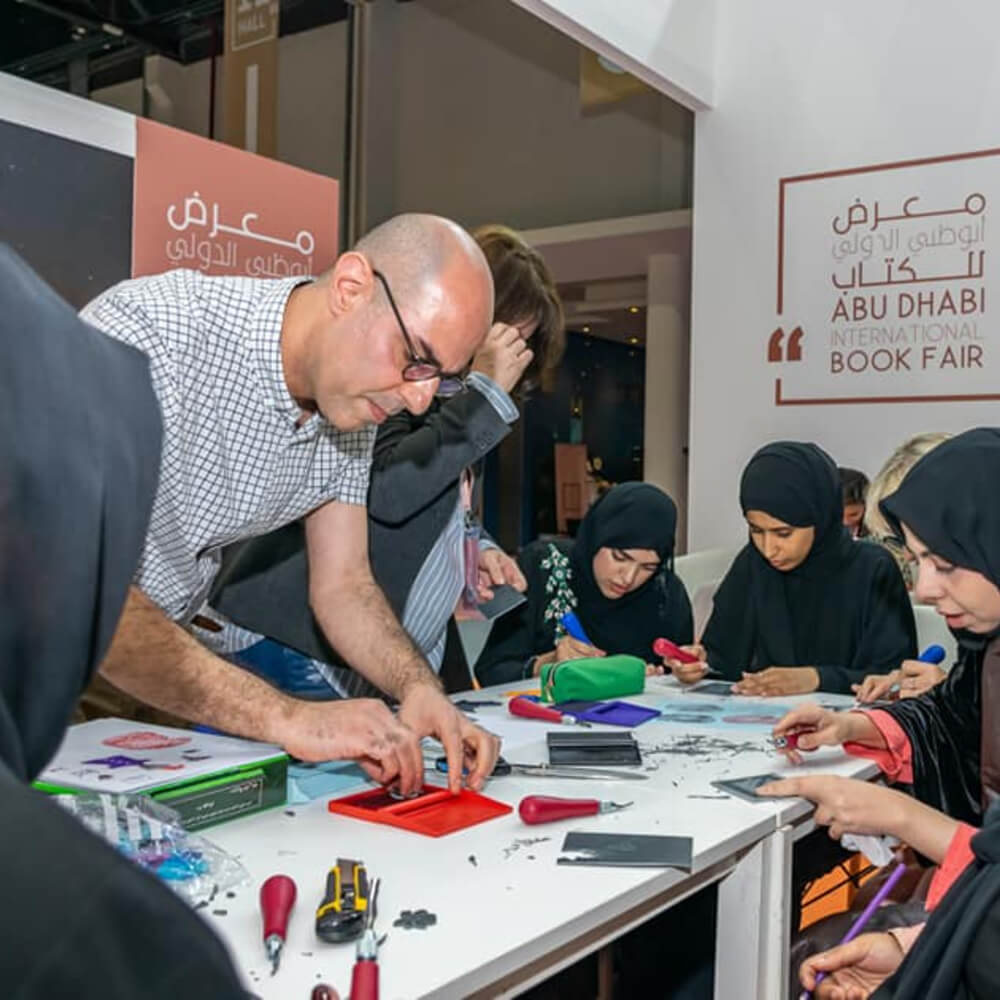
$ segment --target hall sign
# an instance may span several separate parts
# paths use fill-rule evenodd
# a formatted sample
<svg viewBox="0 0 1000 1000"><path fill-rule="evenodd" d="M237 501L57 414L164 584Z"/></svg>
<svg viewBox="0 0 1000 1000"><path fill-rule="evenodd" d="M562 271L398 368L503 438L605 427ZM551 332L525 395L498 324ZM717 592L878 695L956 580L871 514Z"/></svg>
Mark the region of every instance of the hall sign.
<svg viewBox="0 0 1000 1000"><path fill-rule="evenodd" d="M779 182L776 321L766 338L766 361L774 370L774 401L777 406L1000 400L1000 344L991 312L998 300L995 235L988 223L990 206L1000 203L1000 149L783 177Z"/></svg>

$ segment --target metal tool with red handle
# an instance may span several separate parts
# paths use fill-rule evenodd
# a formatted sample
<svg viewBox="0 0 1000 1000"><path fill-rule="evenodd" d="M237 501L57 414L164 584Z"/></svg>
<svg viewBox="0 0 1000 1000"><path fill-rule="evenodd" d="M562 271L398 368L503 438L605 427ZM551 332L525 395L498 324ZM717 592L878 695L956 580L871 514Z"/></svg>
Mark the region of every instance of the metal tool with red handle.
<svg viewBox="0 0 1000 1000"><path fill-rule="evenodd" d="M379 977L377 961L377 954L379 942L374 930L374 923L377 913L377 899L380 883L378 877L372 883L364 932L357 945L356 960L352 973L350 1000L379 1000Z"/></svg>
<svg viewBox="0 0 1000 1000"><path fill-rule="evenodd" d="M590 728L590 723L560 712L556 709L542 705L525 697L519 696L511 699L508 703L508 709L511 715L568 725L577 725Z"/></svg>
<svg viewBox="0 0 1000 1000"><path fill-rule="evenodd" d="M773 737L770 742L779 750L797 750L799 738L803 734L800 732L792 732L781 736Z"/></svg>
<svg viewBox="0 0 1000 1000"><path fill-rule="evenodd" d="M263 922L263 937L267 956L272 965L272 976L276 973L280 960L282 949L286 939L289 915L297 895L296 885L292 879L285 875L275 875L268 878L260 888L260 904Z"/></svg>
<svg viewBox="0 0 1000 1000"><path fill-rule="evenodd" d="M518 809L522 821L530 825L537 825L569 818L583 817L618 811L631 806L633 802L619 803L594 799L576 799L548 796L527 796L520 801Z"/></svg>

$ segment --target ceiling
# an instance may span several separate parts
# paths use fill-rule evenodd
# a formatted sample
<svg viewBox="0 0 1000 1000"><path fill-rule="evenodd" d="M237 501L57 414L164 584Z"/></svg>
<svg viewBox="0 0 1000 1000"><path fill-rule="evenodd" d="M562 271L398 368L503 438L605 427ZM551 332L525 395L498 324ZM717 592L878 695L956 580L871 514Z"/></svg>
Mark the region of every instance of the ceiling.
<svg viewBox="0 0 1000 1000"><path fill-rule="evenodd" d="M641 273L628 280L610 280L559 284L559 291L563 302L568 329L635 346L644 346L646 337L646 278Z"/></svg>
<svg viewBox="0 0 1000 1000"><path fill-rule="evenodd" d="M640 347L645 345L647 314L647 275L650 258L655 255L668 255L679 260L670 300L684 310L689 296L689 266L691 238L691 210L678 210L524 231L525 239L542 252L557 282L564 304L568 329Z"/></svg>
<svg viewBox="0 0 1000 1000"><path fill-rule="evenodd" d="M158 53L183 64L198 61L222 50L223 0L7 0L0 15L0 69L50 86L84 92L141 76L144 56ZM347 18L347 0L280 0L280 27L282 36Z"/></svg>

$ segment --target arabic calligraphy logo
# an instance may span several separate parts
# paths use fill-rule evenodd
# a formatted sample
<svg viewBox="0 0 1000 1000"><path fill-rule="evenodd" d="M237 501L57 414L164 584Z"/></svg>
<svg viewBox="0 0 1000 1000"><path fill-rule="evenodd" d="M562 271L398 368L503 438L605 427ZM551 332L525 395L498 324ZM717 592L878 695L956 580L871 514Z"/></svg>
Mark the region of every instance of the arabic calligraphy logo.
<svg viewBox="0 0 1000 1000"><path fill-rule="evenodd" d="M768 340L767 359L769 363L792 362L798 362L802 360L802 349L801 342L804 337L804 332L800 326L796 326L789 334L786 343L784 329L780 326L774 330Z"/></svg>
<svg viewBox="0 0 1000 1000"><path fill-rule="evenodd" d="M207 238L213 238L220 232L241 236L254 240L297 250L303 256L309 256L315 250L315 240L313 234L307 230L298 231L294 240L286 240L251 230L250 225L259 218L259 214L254 212L244 213L239 227L227 225L219 221L219 207L216 201L212 206L211 229ZM174 230L182 232L192 225L208 228L209 223L207 207L196 190L192 196L184 199L184 218L179 222L175 219L176 205L171 204L167 210L167 221Z"/></svg>

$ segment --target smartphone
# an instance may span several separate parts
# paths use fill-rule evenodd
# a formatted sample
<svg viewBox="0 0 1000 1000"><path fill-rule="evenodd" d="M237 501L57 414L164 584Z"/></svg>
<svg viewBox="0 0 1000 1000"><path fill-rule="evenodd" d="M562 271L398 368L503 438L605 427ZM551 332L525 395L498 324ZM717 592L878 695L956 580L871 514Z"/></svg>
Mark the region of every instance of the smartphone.
<svg viewBox="0 0 1000 1000"><path fill-rule="evenodd" d="M711 785L721 791L746 801L758 803L771 800L757 796L754 790L773 781L782 780L780 775L772 774L763 774L741 778L712 781Z"/></svg>
<svg viewBox="0 0 1000 1000"><path fill-rule="evenodd" d="M683 650L670 640L661 637L656 639L653 643L653 650L654 654L662 658L670 658L686 664L694 664L700 662L698 657Z"/></svg>

